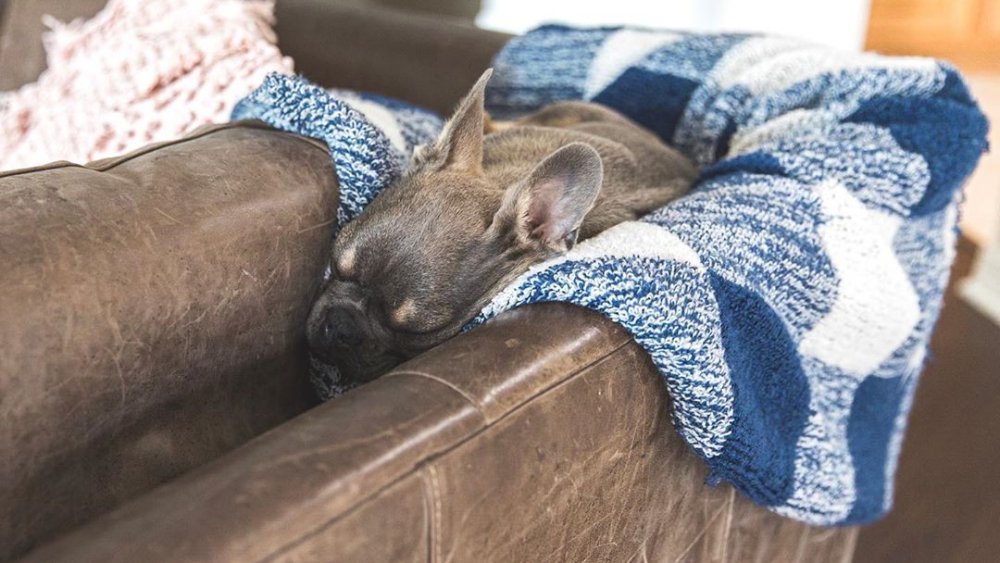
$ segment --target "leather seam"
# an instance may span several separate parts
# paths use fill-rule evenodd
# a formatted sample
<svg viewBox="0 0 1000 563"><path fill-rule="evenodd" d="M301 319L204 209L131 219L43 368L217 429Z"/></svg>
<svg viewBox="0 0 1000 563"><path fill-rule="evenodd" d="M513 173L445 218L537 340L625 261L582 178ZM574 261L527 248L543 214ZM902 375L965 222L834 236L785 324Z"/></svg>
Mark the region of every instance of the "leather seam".
<svg viewBox="0 0 1000 563"><path fill-rule="evenodd" d="M475 436L517 412L531 403L535 400L543 396L574 379L579 375L584 372L603 362L623 349L630 344L634 342L630 337L623 342L612 349L605 354L598 357L590 362L567 374L564 378L554 381L548 386L541 389L536 393L529 396L521 402L513 406L494 420L489 421L484 413L483 416L487 421L486 426L478 432L469 437L470 438Z"/></svg>
<svg viewBox="0 0 1000 563"><path fill-rule="evenodd" d="M128 153L107 159L99 159L93 162L108 161L98 166L62 161L7 171L0 171L0 179L21 176L39 172L69 168L81 168L101 172L107 172L122 164L164 148L180 145L190 141L197 140L219 131L243 128L270 130L304 141L325 153L329 152L325 145L313 139L275 129L262 122L254 120L243 120L229 123L204 126L204 130L195 132L177 139L155 143L151 143Z"/></svg>
<svg viewBox="0 0 1000 563"><path fill-rule="evenodd" d="M414 376L431 380L441 384L453 390L461 396L472 406L476 409L483 418L485 423L489 424L479 402L472 398L468 393L447 381L429 373L420 371L401 370L390 372L379 379L384 379L393 378L397 376Z"/></svg>
<svg viewBox="0 0 1000 563"><path fill-rule="evenodd" d="M485 426L479 431L469 436L470 439L483 430L502 420L514 412L555 388L570 380L616 353L634 341L631 337L616 345L606 353L598 357L574 370L570 370L564 377L555 380L549 385L540 389L535 393L528 396L522 401L512 406L505 412L491 420L485 411L482 403L474 399L467 393L449 382L427 372L410 370L401 370L386 374L383 378L399 375L409 375L421 377L440 383L454 390L466 399L471 406L475 407L485 422Z"/></svg>
<svg viewBox="0 0 1000 563"><path fill-rule="evenodd" d="M345 510L295 538L288 541L265 556L261 557L258 561L270 561L309 538L322 532L355 512L378 496L403 480L432 466L434 461L443 457L458 448L476 438L498 423L525 407L536 399L558 388L572 380L579 374L613 356L635 340L628 338L605 354L571 372L564 378L543 389L492 421L488 420L477 403L470 400L468 396L451 386L436 378L428 377L420 372L395 372L385 375L382 379L391 375L408 375L414 377L424 377L458 393L468 401L470 406L474 408L483 420L483 426L465 437L435 453L428 454L418 461L414 465ZM440 550L441 538L434 538L437 542Z"/></svg>
<svg viewBox="0 0 1000 563"><path fill-rule="evenodd" d="M431 499L433 510L432 514L431 527L432 534L430 538L431 542L429 546L433 556L432 563L436 563L442 561L441 547L442 542L438 541L440 534L440 528L442 520L441 498L440 485L438 478L436 465L431 464L426 464L426 470L430 480L432 498Z"/></svg>
<svg viewBox="0 0 1000 563"><path fill-rule="evenodd" d="M258 562L272 561L286 552L310 538L319 534L359 510L379 496L409 477L417 476L427 468L427 461L435 457L439 454L430 454L415 462L411 468L405 470L396 477L375 489L369 494L339 513L325 520L317 526L304 531L296 537L287 541L267 554L257 559ZM467 404L473 408L483 421L483 427L474 431L468 436L451 446L445 446L443 453L448 451L480 433L482 429L486 427L487 422L475 404ZM414 377L419 377L419 374L405 374ZM447 385L446 388L453 389Z"/></svg>
<svg viewBox="0 0 1000 563"><path fill-rule="evenodd" d="M106 165L98 166L93 166L66 161L57 161L52 163L0 172L0 178L13 177L38 172L68 168L84 168L100 172L104 172L113 168L120 164L162 148L178 145L191 140L196 140L218 131L244 126L254 128L264 128L251 122L235 122L221 125L208 126L203 130L174 140L151 143L123 155L106 159L98 159L92 162L107 160Z"/></svg>
<svg viewBox="0 0 1000 563"><path fill-rule="evenodd" d="M433 541L437 535L434 517L433 501L435 492L433 491L428 472L425 468L421 468L417 472L420 478L423 490L422 503L424 511L425 524L424 529L426 544L426 561L429 563L433 561L434 553Z"/></svg>

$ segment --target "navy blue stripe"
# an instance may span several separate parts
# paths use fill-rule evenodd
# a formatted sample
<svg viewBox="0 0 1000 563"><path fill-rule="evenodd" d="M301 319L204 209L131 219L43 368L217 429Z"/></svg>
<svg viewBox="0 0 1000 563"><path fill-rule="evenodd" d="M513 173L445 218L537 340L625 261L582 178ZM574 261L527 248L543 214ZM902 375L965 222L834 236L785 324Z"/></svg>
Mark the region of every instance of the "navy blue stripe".
<svg viewBox="0 0 1000 563"><path fill-rule="evenodd" d="M944 89L932 98L919 98L896 96L877 97L862 103L856 111L846 118L844 122L867 123L885 126L899 145L905 150L921 155L928 164L931 176L930 184L921 200L911 209L911 216L922 216L939 211L949 204L957 190L974 169L980 156L987 148L988 122L972 101L960 80L949 77Z"/></svg>

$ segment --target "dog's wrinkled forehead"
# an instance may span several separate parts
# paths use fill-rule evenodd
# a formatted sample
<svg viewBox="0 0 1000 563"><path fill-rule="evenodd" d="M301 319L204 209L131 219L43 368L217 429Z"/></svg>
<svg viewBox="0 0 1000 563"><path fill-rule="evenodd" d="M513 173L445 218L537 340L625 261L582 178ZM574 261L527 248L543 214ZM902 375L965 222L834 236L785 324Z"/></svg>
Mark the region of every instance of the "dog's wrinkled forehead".
<svg viewBox="0 0 1000 563"><path fill-rule="evenodd" d="M389 266L410 256L418 258L424 255L445 258L464 242L474 240L485 231L492 218L492 210L482 205L483 197L474 179L459 175L414 173L406 176L384 190L356 220L345 226L335 245L335 255L349 267L353 261L361 269L377 266Z"/></svg>
<svg viewBox="0 0 1000 563"><path fill-rule="evenodd" d="M434 271L446 272L456 259L487 230L500 197L491 195L481 174L483 135L483 100L485 85L491 73L488 69L473 87L433 143L418 150L410 170L401 178L383 190L355 221L345 227L335 248L335 267L339 273L361 278L386 277L379 272L390 271L394 274L435 279ZM424 272L404 272L401 268L415 265ZM424 259L428 256L434 256L434 263Z"/></svg>
<svg viewBox="0 0 1000 563"><path fill-rule="evenodd" d="M492 205L483 206L483 194L475 180L463 175L417 173L406 176L385 190L358 218L343 229L334 246L333 265L339 277L360 283L392 310L398 310L399 321L404 321L408 311L421 314L429 308L441 308L461 300L453 292L464 290L462 279L488 258L481 255L494 209Z"/></svg>

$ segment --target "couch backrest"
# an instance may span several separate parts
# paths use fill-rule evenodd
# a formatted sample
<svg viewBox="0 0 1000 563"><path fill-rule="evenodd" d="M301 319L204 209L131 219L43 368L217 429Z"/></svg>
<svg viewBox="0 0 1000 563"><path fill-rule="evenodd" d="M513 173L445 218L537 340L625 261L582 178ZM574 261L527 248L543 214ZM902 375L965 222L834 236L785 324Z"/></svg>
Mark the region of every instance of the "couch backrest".
<svg viewBox="0 0 1000 563"><path fill-rule="evenodd" d="M310 407L303 327L329 252L336 202L336 180L324 145L299 137L248 124L209 128L182 140L147 147L129 155L81 166L64 162L0 175L0 393L0 561L107 510L234 447Z"/></svg>
<svg viewBox="0 0 1000 563"><path fill-rule="evenodd" d="M508 39L507 35L474 28L467 20L441 15L397 11L363 3L344 3L327 0L277 0L275 11L279 45L283 52L294 59L297 71L325 86L377 92L409 101L442 113L448 113ZM8 0L0 28L0 91L11 90L36 79L46 65L41 36L45 28L41 18L47 14L63 21L94 16L108 0ZM423 2L428 10L456 12L458 6L440 6L441 2Z"/></svg>
<svg viewBox="0 0 1000 563"><path fill-rule="evenodd" d="M282 52L294 59L296 71L324 86L375 92L401 99L443 114L450 114L455 105L490 64L493 57L509 39L509 35L478 29L458 19L374 8L343 7L324 0L279 0L276 7L278 41Z"/></svg>
<svg viewBox="0 0 1000 563"><path fill-rule="evenodd" d="M15 89L27 83L34 81L46 66L45 54L42 42L42 35L45 30L42 17L49 14L61 21L70 21L77 18L86 18L94 15L105 5L107 0L6 0L6 5L2 12L0 23L0 92Z"/></svg>

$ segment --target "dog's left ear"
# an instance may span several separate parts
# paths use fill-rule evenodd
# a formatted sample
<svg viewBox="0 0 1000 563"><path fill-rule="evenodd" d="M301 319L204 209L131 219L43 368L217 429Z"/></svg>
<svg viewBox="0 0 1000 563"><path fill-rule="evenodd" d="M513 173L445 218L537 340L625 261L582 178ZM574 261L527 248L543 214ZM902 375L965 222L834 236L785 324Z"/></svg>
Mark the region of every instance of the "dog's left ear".
<svg viewBox="0 0 1000 563"><path fill-rule="evenodd" d="M478 175L482 172L485 89L492 72L492 68L485 71L461 102L453 115L445 125L440 135L433 145L420 148L414 157L415 163L431 169L440 169L444 168Z"/></svg>
<svg viewBox="0 0 1000 563"><path fill-rule="evenodd" d="M575 142L556 150L535 167L526 180L508 188L500 208L494 218L494 224L513 227L520 243L539 249L557 252L567 251L575 244L581 223L594 205L603 181L603 167L599 152L585 143Z"/></svg>

